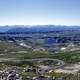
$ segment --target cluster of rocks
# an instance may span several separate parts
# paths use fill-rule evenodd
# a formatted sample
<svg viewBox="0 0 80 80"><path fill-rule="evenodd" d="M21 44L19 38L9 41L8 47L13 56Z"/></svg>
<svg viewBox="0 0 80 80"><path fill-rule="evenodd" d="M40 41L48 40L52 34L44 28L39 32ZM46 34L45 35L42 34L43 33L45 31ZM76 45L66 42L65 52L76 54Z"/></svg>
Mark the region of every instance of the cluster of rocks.
<svg viewBox="0 0 80 80"><path fill-rule="evenodd" d="M22 78L19 74L21 71L22 73L22 68L14 66L15 67L6 67L4 68L6 69L0 70L0 80L22 80Z"/></svg>
<svg viewBox="0 0 80 80"><path fill-rule="evenodd" d="M2 73L0 79L1 80L22 80L22 77L18 76L20 75L15 72L15 71L11 71L7 73Z"/></svg>
<svg viewBox="0 0 80 80"><path fill-rule="evenodd" d="M46 76L42 75L43 73L48 72L50 71L48 70L47 72L47 69L42 68L46 66L41 66L43 67L26 67L24 70L24 72L30 72L38 74L37 75L31 78L32 77L27 77L27 80L66 80L62 77L60 77L56 78L55 76L51 77L52 76Z"/></svg>
<svg viewBox="0 0 80 80"><path fill-rule="evenodd" d="M64 80L66 80L62 78L64 77L55 78L55 76L51 77L53 76L46 76L42 75L43 73L48 72L50 71L50 67L39 65L41 66L33 66L35 67L29 66L23 67L13 66L9 66L5 67L2 71L0 69L0 80ZM37 74L32 77L28 76L27 75L25 79L24 78L24 77L19 74L24 73L22 74L27 73L29 72L30 73ZM51 71L52 71L52 70L51 69Z"/></svg>

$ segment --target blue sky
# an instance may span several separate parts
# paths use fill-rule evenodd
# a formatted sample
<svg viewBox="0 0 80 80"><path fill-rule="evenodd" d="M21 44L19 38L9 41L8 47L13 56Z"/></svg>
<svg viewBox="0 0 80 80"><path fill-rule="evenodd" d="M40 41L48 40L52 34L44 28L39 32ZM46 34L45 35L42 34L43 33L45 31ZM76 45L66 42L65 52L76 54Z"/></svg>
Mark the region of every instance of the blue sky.
<svg viewBox="0 0 80 80"><path fill-rule="evenodd" d="M60 25L80 25L80 0L0 0L0 25L45 25L49 24Z"/></svg>

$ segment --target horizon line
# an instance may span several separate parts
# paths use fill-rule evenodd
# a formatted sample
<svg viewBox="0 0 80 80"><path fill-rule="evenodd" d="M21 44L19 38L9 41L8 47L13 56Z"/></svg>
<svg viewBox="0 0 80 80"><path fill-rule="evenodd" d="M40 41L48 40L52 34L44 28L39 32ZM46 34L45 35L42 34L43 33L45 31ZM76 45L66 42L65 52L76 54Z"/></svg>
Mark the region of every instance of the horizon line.
<svg viewBox="0 0 80 80"><path fill-rule="evenodd" d="M35 24L33 25L29 24L31 25L27 24L26 25L24 24L13 24L11 25L8 24L4 25L0 25L0 26L4 27L5 26L25 26L23 27L27 26L31 27L29 26L46 26L50 25L55 26L67 26L65 27L72 26L80 26L80 25L65 25L59 24L61 25L51 24Z"/></svg>

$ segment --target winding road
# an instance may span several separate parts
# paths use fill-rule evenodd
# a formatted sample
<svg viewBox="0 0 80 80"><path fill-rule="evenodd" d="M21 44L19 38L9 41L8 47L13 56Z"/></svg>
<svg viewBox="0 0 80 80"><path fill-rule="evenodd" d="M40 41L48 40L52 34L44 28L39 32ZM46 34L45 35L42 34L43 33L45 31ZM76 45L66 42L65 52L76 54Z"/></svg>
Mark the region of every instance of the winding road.
<svg viewBox="0 0 80 80"><path fill-rule="evenodd" d="M48 58L43 58L33 59L29 59L21 60L12 58L8 58L6 59L0 58L0 62L5 62L10 61L14 62L27 61L31 61L35 62L38 61L36 62L40 61L41 62L49 60L56 61L58 62L56 68L57 68L61 67L65 65L65 62L61 60Z"/></svg>

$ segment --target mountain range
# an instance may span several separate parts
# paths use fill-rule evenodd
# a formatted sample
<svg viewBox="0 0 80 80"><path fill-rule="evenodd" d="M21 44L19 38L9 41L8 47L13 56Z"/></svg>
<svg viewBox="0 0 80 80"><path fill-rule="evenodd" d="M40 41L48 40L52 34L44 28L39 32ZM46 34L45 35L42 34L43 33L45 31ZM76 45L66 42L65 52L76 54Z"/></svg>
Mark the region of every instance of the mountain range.
<svg viewBox="0 0 80 80"><path fill-rule="evenodd" d="M59 26L51 25L37 25L33 26L25 25L27 26L21 25L16 25L12 26L0 26L0 32L9 32L7 33L14 32L43 32L56 31L61 31L65 30L63 31L68 30L76 30L80 31L80 26L61 26L57 25Z"/></svg>

